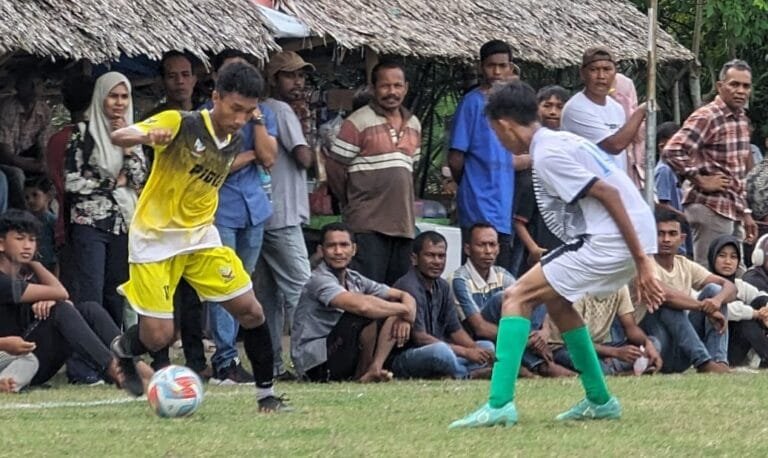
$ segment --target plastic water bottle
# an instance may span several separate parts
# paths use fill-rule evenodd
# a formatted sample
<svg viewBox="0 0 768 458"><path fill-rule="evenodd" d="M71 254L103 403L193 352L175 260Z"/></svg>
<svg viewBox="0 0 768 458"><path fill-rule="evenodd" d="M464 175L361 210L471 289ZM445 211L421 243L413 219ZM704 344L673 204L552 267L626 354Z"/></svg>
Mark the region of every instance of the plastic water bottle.
<svg viewBox="0 0 768 458"><path fill-rule="evenodd" d="M261 185L270 203L272 202L271 174L262 166L258 166L258 173L261 183Z"/></svg>
<svg viewBox="0 0 768 458"><path fill-rule="evenodd" d="M633 368L635 375L642 375L646 370L648 368L649 360L646 355L644 346L640 346L640 350L643 355L636 359L634 363Z"/></svg>

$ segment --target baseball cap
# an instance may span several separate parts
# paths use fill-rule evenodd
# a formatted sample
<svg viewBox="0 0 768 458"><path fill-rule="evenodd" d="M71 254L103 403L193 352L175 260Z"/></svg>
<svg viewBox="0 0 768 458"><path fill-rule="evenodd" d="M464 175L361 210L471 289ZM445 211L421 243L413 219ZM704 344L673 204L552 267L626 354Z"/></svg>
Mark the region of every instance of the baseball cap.
<svg viewBox="0 0 768 458"><path fill-rule="evenodd" d="M584 51L582 59L582 68L594 62L601 61L610 61L615 63L614 57L611 51L607 47L603 46L597 46L588 48Z"/></svg>
<svg viewBox="0 0 768 458"><path fill-rule="evenodd" d="M276 74L281 71L291 72L303 69L316 70L314 65L303 60L299 54L293 51L284 51L273 55L268 63L266 67L266 71L268 78L273 79Z"/></svg>

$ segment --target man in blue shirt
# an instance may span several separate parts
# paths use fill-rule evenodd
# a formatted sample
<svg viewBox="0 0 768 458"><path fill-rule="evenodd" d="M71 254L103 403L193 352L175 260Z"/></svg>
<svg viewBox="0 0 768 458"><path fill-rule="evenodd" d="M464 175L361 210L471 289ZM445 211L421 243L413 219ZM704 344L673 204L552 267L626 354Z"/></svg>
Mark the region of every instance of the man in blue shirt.
<svg viewBox="0 0 768 458"><path fill-rule="evenodd" d="M482 84L465 95L460 102L454 115L448 161L454 180L458 185L457 203L463 242L467 244L467 230L477 222L490 222L499 234L500 253L497 259L497 264L509 269L511 261L511 242L514 184L514 171L512 155L504 148L491 128L484 112L488 92L494 83L508 81L514 78L516 66L512 62L511 47L501 40L491 40L480 48L480 64L483 80Z"/></svg>

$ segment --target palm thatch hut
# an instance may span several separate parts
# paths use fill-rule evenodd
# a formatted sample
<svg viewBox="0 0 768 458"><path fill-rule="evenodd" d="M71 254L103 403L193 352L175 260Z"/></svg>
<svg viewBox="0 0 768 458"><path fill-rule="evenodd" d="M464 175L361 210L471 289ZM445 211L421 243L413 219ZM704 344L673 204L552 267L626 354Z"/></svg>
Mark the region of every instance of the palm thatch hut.
<svg viewBox="0 0 768 458"><path fill-rule="evenodd" d="M462 0L440 1L418 0L277 0L276 6L298 17L316 34L333 40L342 47L351 49L365 46L380 54L468 60L476 59L480 45L491 39L504 39L513 47L516 59L538 63L548 68L561 68L579 64L584 49L598 44L611 46L619 60L645 60L647 56L647 18L626 0L566 0L556 1L534 0ZM657 54L661 62L693 60L693 54L663 31L658 34Z"/></svg>
<svg viewBox="0 0 768 458"><path fill-rule="evenodd" d="M5 0L0 3L0 59L19 52L60 60L86 59L98 63L117 59L122 54L129 56L145 55L151 58L160 58L163 52L174 49L188 51L207 62L206 51L214 53L226 48L236 48L266 61L269 51L278 50L263 15L249 0L177 0L169 1L147 0Z"/></svg>

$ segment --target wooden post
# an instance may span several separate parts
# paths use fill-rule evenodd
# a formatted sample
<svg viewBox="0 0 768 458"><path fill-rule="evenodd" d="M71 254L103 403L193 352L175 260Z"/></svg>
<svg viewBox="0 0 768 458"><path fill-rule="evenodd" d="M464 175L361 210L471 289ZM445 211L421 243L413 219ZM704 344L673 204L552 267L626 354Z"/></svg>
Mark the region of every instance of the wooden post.
<svg viewBox="0 0 768 458"><path fill-rule="evenodd" d="M366 76L366 80L369 85L371 84L371 74L373 69L379 62L379 56L377 52L366 46L365 48L365 60Z"/></svg>
<svg viewBox="0 0 768 458"><path fill-rule="evenodd" d="M675 80L673 87L673 112L674 122L679 125L681 124L681 117L680 94L680 80Z"/></svg>
<svg viewBox="0 0 768 458"><path fill-rule="evenodd" d="M644 193L646 201L651 208L654 208L654 195L655 187L654 178L656 139L657 102L656 97L656 44L658 0L650 0L649 4L648 13L649 28L648 35L648 62L647 103L646 132L646 145L645 164L646 176Z"/></svg>

